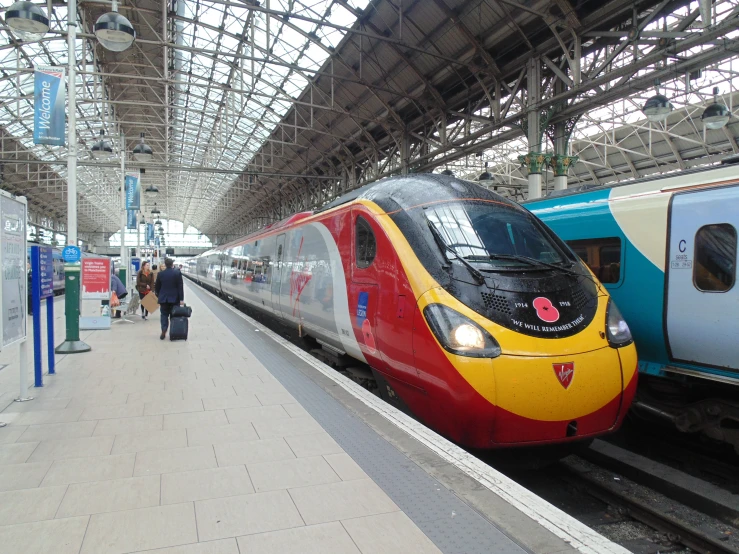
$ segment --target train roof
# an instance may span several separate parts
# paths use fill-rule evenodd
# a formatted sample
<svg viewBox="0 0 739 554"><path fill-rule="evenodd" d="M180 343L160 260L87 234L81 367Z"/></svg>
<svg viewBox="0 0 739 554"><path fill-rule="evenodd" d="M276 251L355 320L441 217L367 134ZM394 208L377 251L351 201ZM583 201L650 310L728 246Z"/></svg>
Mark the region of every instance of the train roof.
<svg viewBox="0 0 739 554"><path fill-rule="evenodd" d="M525 205L561 197L573 196L599 190L605 190L653 181L663 180L688 175L712 171L724 166L729 165L739 164L739 154L735 154L722 159L720 164L708 166L703 166L670 173L650 176L631 180L599 185L593 184L586 184L562 190L552 192L546 196L521 202Z"/></svg>
<svg viewBox="0 0 739 554"><path fill-rule="evenodd" d="M364 199L374 202L387 212L407 209L438 200L468 199L473 198L498 201L513 206L517 204L474 182L460 179L452 176L426 173L403 176L390 177L361 187L344 195L320 208L314 213L321 213L353 201Z"/></svg>
<svg viewBox="0 0 739 554"><path fill-rule="evenodd" d="M261 236L271 234L282 228L357 200L365 199L374 202L388 214L439 200L478 199L491 200L517 208L518 204L474 182L464 180L451 176L421 173L404 176L389 177L363 186L347 193L312 212L299 212L242 237L203 253L205 255L235 247Z"/></svg>

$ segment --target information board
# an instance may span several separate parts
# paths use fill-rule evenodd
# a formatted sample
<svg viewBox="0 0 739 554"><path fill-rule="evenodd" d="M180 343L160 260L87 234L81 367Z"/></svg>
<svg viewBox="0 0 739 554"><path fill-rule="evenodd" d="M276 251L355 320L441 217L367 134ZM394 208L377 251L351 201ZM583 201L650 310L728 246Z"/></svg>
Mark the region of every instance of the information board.
<svg viewBox="0 0 739 554"><path fill-rule="evenodd" d="M94 299L109 300L110 296L111 270L110 264L111 260L107 258L82 258L81 296L83 300Z"/></svg>
<svg viewBox="0 0 739 554"><path fill-rule="evenodd" d="M12 344L25 339L26 335L27 272L26 227L26 203L6 195L1 195L0 200L0 206L2 230L0 236L2 247L2 346L6 347Z"/></svg>
<svg viewBox="0 0 739 554"><path fill-rule="evenodd" d="M51 247L39 246L39 267L40 289L40 296L42 299L54 296L53 277L53 251Z"/></svg>

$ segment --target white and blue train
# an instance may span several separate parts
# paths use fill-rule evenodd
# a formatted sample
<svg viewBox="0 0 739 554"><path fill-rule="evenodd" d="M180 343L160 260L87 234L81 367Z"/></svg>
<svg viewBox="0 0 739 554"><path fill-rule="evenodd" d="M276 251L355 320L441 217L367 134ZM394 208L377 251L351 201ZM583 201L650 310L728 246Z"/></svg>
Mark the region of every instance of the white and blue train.
<svg viewBox="0 0 739 554"><path fill-rule="evenodd" d="M704 434L713 439L731 444L739 452L739 286L736 282L737 234L739 227L739 165L732 165L738 159L730 159L720 166L693 170L620 184L590 187L585 190L569 190L525 203L526 207L550 226L587 264L608 290L626 319L636 342L639 357L640 383L635 408L674 423L680 431Z"/></svg>

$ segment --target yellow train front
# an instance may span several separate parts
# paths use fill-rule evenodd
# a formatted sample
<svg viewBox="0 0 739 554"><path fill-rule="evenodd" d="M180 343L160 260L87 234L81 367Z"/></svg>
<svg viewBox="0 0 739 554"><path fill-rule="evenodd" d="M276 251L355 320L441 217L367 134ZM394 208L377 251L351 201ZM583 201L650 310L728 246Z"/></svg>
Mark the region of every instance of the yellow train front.
<svg viewBox="0 0 739 554"><path fill-rule="evenodd" d="M608 294L578 257L538 219L525 209L473 183L436 175L387 179L316 214L332 232L338 246L349 238L346 229L354 228L351 251L341 254L352 261L363 248L373 248L372 274L347 267L347 303L377 316L354 331L365 359L371 365L383 397L411 412L427 425L463 446L480 449L570 442L587 439L617 430L626 414L637 385L637 357L629 329ZM352 214L346 224L339 223L341 212ZM379 299L373 301L366 291L379 290Z"/></svg>

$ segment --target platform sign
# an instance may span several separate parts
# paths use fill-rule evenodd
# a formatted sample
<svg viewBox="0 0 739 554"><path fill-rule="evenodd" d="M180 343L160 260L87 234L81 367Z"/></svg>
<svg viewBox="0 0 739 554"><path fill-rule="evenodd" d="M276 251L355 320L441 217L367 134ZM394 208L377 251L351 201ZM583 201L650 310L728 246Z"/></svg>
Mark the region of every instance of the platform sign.
<svg viewBox="0 0 739 554"><path fill-rule="evenodd" d="M83 300L94 299L106 300L110 298L111 267L110 266L111 260L107 258L90 257L82 260L82 272L81 283L82 287L81 296Z"/></svg>
<svg viewBox="0 0 739 554"><path fill-rule="evenodd" d="M26 336L27 268L26 225L26 215L27 207L24 198L18 199L4 192L0 198L2 259L2 346L6 347L17 342L25 340Z"/></svg>
<svg viewBox="0 0 739 554"><path fill-rule="evenodd" d="M54 296L53 281L53 251L52 247L38 246L39 252L39 273L38 271L40 282L40 298L42 299Z"/></svg>
<svg viewBox="0 0 739 554"><path fill-rule="evenodd" d="M62 251L62 256L63 260L67 263L75 263L80 261L81 257L81 250L78 246L68 245Z"/></svg>

